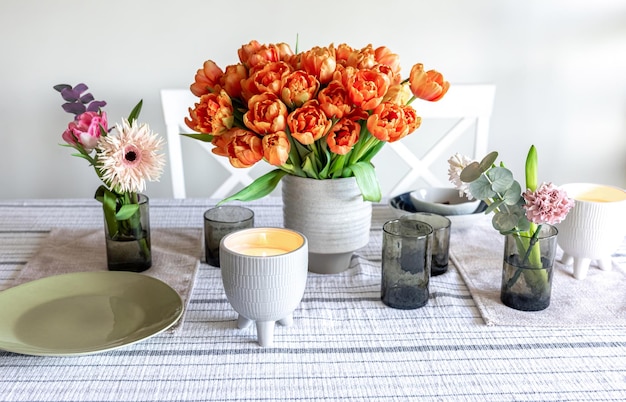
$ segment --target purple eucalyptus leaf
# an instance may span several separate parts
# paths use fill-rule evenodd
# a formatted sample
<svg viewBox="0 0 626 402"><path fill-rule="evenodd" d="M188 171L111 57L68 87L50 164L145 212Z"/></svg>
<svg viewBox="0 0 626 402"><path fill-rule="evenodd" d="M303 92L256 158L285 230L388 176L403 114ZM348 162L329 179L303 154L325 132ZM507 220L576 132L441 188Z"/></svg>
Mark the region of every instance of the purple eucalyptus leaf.
<svg viewBox="0 0 626 402"><path fill-rule="evenodd" d="M106 102L104 101L93 101L93 102L89 104L86 110L88 111L97 112L106 105Z"/></svg>
<svg viewBox="0 0 626 402"><path fill-rule="evenodd" d="M76 102L79 98L80 94L75 91L71 89L66 88L61 91L61 95L63 99L69 102Z"/></svg>
<svg viewBox="0 0 626 402"><path fill-rule="evenodd" d="M87 90L89 88L83 83L79 83L72 89L80 95L81 94Z"/></svg>
<svg viewBox="0 0 626 402"><path fill-rule="evenodd" d="M84 104L88 104L90 102L94 100L94 96L90 93L88 93L80 97L79 101Z"/></svg>
<svg viewBox="0 0 626 402"><path fill-rule="evenodd" d="M79 115L85 112L86 110L85 106L83 104L77 103L68 102L68 103L63 104L62 107L66 112L71 113L75 115Z"/></svg>
<svg viewBox="0 0 626 402"><path fill-rule="evenodd" d="M56 91L60 92L65 89L70 89L71 91L72 87L70 85L66 84L58 84L53 87Z"/></svg>

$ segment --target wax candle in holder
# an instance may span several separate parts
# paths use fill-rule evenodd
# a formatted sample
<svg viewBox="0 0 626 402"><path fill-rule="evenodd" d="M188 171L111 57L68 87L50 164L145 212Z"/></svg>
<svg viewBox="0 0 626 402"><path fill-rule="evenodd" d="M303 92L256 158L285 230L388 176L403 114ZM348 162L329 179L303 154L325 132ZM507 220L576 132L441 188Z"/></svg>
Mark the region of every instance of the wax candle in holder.
<svg viewBox="0 0 626 402"><path fill-rule="evenodd" d="M220 243L220 259L222 279L227 299L238 315L238 328L245 328L255 321L258 343L262 346L272 346L274 327L276 322L287 327L293 323L293 312L301 301L306 285L308 265L308 247L306 237L300 233L289 229L260 227L241 230L225 236Z"/></svg>

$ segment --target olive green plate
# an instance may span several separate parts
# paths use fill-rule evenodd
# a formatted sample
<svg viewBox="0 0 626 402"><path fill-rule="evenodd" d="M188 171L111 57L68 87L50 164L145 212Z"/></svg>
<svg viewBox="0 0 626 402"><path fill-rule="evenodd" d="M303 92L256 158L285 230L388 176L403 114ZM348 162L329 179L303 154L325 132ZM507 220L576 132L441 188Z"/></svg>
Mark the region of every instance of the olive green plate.
<svg viewBox="0 0 626 402"><path fill-rule="evenodd" d="M137 342L164 331L175 323L181 317L183 310L182 300L176 291L158 279L138 273L100 271L63 274L35 280L0 292L0 349L20 354L46 356L62 356L81 355L107 351Z"/></svg>

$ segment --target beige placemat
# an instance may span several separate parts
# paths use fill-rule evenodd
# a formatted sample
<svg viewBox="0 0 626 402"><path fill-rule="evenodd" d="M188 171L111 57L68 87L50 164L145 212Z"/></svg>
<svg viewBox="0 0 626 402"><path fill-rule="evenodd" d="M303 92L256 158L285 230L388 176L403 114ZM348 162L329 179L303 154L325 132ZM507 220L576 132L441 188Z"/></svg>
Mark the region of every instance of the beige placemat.
<svg viewBox="0 0 626 402"><path fill-rule="evenodd" d="M481 221L470 227L452 230L450 250L450 258L466 282L484 320L487 325L536 326L626 326L626 264L619 257L613 258L613 268L609 271L603 271L594 266L590 267L588 275L584 280L578 280L573 277L571 266L565 266L560 262L562 251L558 251L555 267L550 307L540 312L522 312L505 306L500 300L503 246L504 238L491 225L489 220Z"/></svg>
<svg viewBox="0 0 626 402"><path fill-rule="evenodd" d="M15 285L41 278L66 273L90 271L107 271L104 233L102 228L96 229L53 229L36 253L23 268L15 281ZM182 297L184 308L183 316L168 331L172 333L178 332L182 327L187 306L193 287L197 271L199 267L202 250L201 241L202 231L198 229L180 228L151 228L152 267L142 273L161 280L171 286Z"/></svg>

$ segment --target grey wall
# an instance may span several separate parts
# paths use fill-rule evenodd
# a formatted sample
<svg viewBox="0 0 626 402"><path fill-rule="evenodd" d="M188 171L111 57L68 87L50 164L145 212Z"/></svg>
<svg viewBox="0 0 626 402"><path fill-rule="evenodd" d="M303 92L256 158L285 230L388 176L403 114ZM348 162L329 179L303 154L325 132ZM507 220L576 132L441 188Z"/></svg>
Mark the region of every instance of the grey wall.
<svg viewBox="0 0 626 402"><path fill-rule="evenodd" d="M140 98L144 99L143 121L149 122L155 131L166 134L160 108L159 89L164 88L188 87L204 60L212 59L222 66L236 63L236 49L251 40L295 43L298 34L300 48L344 42L358 48L367 44L386 45L401 56L405 75L416 61L441 70L452 83L493 83L498 86L488 148L499 151L509 167L521 176L525 152L532 143L539 149L541 179L557 182L590 181L626 187L626 3L622 0L528 0L455 0L427 1L319 0L313 3L278 0L225 2L196 0L117 0L97 1L75 0L2 0L0 10L0 198L24 198L91 197L99 182L85 161L70 156L70 150L58 145L70 116L60 109L60 97L52 88L53 84L86 82L97 98L106 100L110 121L120 121ZM191 179L190 196L201 196L221 174L201 154L184 146ZM147 192L152 197L171 197L169 172L165 173L160 183L150 183Z"/></svg>

